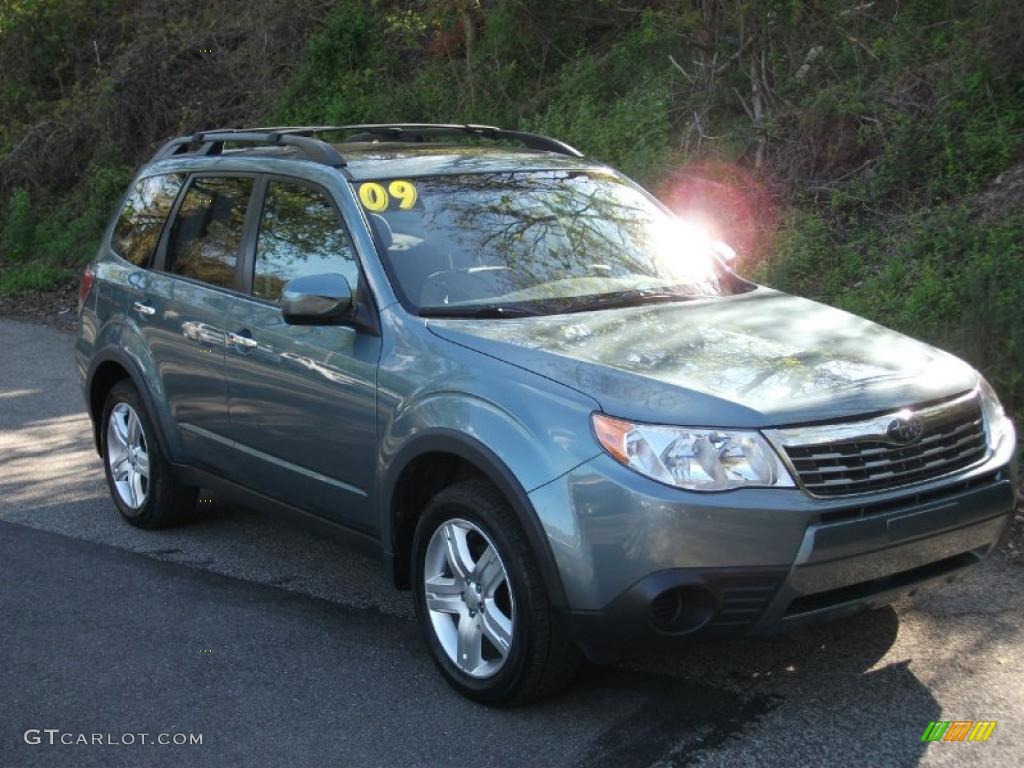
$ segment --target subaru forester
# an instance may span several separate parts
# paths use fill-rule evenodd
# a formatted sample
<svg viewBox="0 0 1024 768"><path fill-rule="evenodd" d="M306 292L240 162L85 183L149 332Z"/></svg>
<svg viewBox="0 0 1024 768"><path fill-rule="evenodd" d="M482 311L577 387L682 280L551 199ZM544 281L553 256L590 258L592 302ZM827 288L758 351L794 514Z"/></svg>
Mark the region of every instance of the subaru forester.
<svg viewBox="0 0 1024 768"><path fill-rule="evenodd" d="M138 172L81 281L77 366L114 504L129 523L148 529L192 517L200 486L341 535L379 557L396 587L411 588L426 644L443 676L462 694L489 704L516 705L553 692L569 679L582 653L595 658L693 637L768 633L888 603L898 594L957 578L991 553L1007 526L1013 505L1014 429L992 389L974 369L949 354L839 310L751 283L730 269L730 248L674 214L625 176L553 138L481 125L390 124L207 131L170 140Z"/></svg>

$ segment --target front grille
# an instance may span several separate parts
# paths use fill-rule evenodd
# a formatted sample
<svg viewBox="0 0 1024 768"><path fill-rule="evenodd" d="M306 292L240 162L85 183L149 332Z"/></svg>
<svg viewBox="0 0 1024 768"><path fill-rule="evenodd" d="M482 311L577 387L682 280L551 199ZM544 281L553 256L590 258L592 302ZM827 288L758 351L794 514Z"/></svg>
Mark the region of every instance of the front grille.
<svg viewBox="0 0 1024 768"><path fill-rule="evenodd" d="M815 496L834 496L884 490L943 476L968 467L982 460L987 454L986 436L979 398L975 392L957 399L920 409L916 413L923 423L923 432L918 441L908 445L897 444L887 434L887 425L904 412L890 414L857 422L773 431L770 436L784 451L802 486Z"/></svg>

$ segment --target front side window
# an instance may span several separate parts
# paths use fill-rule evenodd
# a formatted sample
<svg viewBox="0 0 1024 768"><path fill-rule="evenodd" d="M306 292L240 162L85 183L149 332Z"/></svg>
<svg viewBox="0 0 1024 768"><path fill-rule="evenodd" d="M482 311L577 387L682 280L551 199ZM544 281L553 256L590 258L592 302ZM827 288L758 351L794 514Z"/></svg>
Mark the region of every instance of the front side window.
<svg viewBox="0 0 1024 768"><path fill-rule="evenodd" d="M358 266L350 237L334 207L324 192L302 184L272 180L268 186L256 247L253 295L272 301L279 301L284 284L293 278L309 275L333 273L344 275L354 292L358 283Z"/></svg>
<svg viewBox="0 0 1024 768"><path fill-rule="evenodd" d="M139 180L129 195L119 216L113 233L111 245L116 253L136 266L147 266L159 239L166 219L185 179L185 174L177 173L153 176Z"/></svg>
<svg viewBox="0 0 1024 768"><path fill-rule="evenodd" d="M172 228L168 248L168 271L221 287L232 287L241 247L245 217L253 185L253 179L242 177L199 177L194 180L185 195Z"/></svg>
<svg viewBox="0 0 1024 768"><path fill-rule="evenodd" d="M623 177L606 171L529 171L473 174L358 182L356 192L385 254L390 272L409 304L424 314L465 314L490 308L545 314L651 302L715 297L749 289L717 262L714 243L705 233L671 216Z"/></svg>

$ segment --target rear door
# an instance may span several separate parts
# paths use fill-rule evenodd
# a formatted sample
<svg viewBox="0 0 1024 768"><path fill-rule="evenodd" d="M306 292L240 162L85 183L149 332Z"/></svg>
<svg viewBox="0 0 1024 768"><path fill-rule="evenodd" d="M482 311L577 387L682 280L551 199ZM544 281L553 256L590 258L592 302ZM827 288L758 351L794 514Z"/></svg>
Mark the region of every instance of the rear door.
<svg viewBox="0 0 1024 768"><path fill-rule="evenodd" d="M376 333L342 326L298 326L285 324L280 309L281 288L288 280L304 275L335 273L343 275L352 287L356 303L371 302L348 229L330 193L322 187L288 177L269 177L263 181L262 204L245 278L250 290L249 300L232 303L228 316L227 368L229 381L230 437L237 444L232 466L235 480L298 507L371 534L377 528L370 504L376 468L376 373L381 347L380 337Z"/></svg>
<svg viewBox="0 0 1024 768"><path fill-rule="evenodd" d="M205 175L193 175L176 208L157 257L155 270L150 271L144 304L135 312L148 315L146 336L156 364L163 393L178 428L187 462L221 472L226 454L223 447L228 430L227 389L225 370L225 326L229 305L239 297L240 268L246 219L253 200L254 175Z"/></svg>

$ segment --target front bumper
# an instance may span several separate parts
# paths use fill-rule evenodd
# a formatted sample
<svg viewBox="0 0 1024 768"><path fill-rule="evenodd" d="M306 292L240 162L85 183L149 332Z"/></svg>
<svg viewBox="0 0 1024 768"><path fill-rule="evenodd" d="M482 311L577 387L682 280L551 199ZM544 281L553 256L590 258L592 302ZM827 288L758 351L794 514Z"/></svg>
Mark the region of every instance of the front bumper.
<svg viewBox="0 0 1024 768"><path fill-rule="evenodd" d="M821 501L797 491L748 490L696 496L645 480L607 457L599 457L530 495L552 543L569 601L568 626L574 638L590 647L632 647L694 635L765 634L890 603L898 595L959 578L994 550L1008 524L1014 504L1014 485L1003 456L958 475L886 494Z"/></svg>

